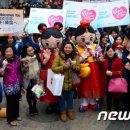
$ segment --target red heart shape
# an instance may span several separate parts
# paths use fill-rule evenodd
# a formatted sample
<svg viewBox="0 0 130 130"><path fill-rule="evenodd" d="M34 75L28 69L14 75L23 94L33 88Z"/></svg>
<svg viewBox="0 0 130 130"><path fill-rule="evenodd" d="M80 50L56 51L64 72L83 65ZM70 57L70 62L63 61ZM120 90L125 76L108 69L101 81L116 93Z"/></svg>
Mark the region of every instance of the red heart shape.
<svg viewBox="0 0 130 130"><path fill-rule="evenodd" d="M52 15L50 16L49 16L48 20L49 26L52 26L50 27L54 26L55 21L56 22L60 22L63 23L63 17L59 15L58 16Z"/></svg>
<svg viewBox="0 0 130 130"><path fill-rule="evenodd" d="M115 7L112 11L112 13L114 17L115 18L119 20L123 19L126 15L127 14L127 10L126 7L122 6L120 7Z"/></svg>
<svg viewBox="0 0 130 130"><path fill-rule="evenodd" d="M91 24L92 20L93 22L96 17L96 11L95 10L91 10L83 9L81 12L81 18L84 19L88 20Z"/></svg>

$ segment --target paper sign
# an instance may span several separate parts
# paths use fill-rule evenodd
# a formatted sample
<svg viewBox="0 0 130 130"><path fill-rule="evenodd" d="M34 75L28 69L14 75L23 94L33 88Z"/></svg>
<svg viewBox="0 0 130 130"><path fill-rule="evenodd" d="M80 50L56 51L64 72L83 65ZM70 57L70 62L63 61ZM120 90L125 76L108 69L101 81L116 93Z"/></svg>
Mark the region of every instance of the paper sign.
<svg viewBox="0 0 130 130"><path fill-rule="evenodd" d="M39 33L38 28L37 30L37 26L41 23L45 23L48 27L52 27L53 26L55 22L61 22L65 28L65 24L66 12L65 10L57 9L43 9L35 8L31 8L31 10L29 20L28 29L29 33Z"/></svg>
<svg viewBox="0 0 130 130"><path fill-rule="evenodd" d="M130 24L129 23L129 8L128 0L119 0L121 1L112 2L96 3L90 3L80 2L64 1L63 8L66 9L67 13L66 20L66 26L68 27L72 27L76 28L80 23L80 22L82 19L86 19L90 21L91 26L95 29L105 27L117 26Z"/></svg>
<svg viewBox="0 0 130 130"><path fill-rule="evenodd" d="M80 22L82 19L86 19L90 21L92 27L96 29L97 27L97 21L98 15L97 11L98 13L98 8L97 4L89 3L80 2L64 1L63 8L64 10L65 8L67 13L66 18L66 27L72 27L77 28L75 27L79 26Z"/></svg>
<svg viewBox="0 0 130 130"><path fill-rule="evenodd" d="M110 27L114 26L127 25L129 24L129 15L128 0L120 0L122 1L111 2L103 3L99 3L99 8L98 27Z"/></svg>
<svg viewBox="0 0 130 130"><path fill-rule="evenodd" d="M23 16L23 10L7 9L0 9L0 35L9 34L16 34L23 30L23 23L24 25Z"/></svg>

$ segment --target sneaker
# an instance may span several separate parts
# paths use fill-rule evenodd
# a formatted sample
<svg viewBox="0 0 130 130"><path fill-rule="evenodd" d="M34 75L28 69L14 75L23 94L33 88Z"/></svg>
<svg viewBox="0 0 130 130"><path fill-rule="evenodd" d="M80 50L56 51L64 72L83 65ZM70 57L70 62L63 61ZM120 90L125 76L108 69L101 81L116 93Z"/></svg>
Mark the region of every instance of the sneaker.
<svg viewBox="0 0 130 130"><path fill-rule="evenodd" d="M79 110L79 112L83 113L81 112L86 112L88 108L88 106L80 105Z"/></svg>
<svg viewBox="0 0 130 130"><path fill-rule="evenodd" d="M90 109L95 110L97 106L97 104L90 104Z"/></svg>
<svg viewBox="0 0 130 130"><path fill-rule="evenodd" d="M99 103L97 104L90 105L90 108L95 111L101 111L101 107Z"/></svg>
<svg viewBox="0 0 130 130"><path fill-rule="evenodd" d="M17 126L17 122L15 121L11 121L10 124L12 126Z"/></svg>
<svg viewBox="0 0 130 130"><path fill-rule="evenodd" d="M22 121L22 118L21 117L17 117L17 121Z"/></svg>
<svg viewBox="0 0 130 130"><path fill-rule="evenodd" d="M99 103L95 106L97 107L93 110L96 111L101 111L101 105Z"/></svg>

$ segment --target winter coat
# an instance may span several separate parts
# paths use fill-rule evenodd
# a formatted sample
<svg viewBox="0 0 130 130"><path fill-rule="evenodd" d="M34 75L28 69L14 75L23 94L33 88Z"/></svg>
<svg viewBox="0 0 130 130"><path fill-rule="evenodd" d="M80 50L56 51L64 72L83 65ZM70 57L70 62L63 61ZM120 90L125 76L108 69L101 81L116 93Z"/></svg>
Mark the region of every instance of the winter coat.
<svg viewBox="0 0 130 130"><path fill-rule="evenodd" d="M78 58L76 57L73 59L71 60L76 61L75 67L74 65L73 68L64 69L64 67L63 67L66 61L65 55L62 53L56 57L53 63L52 67L52 71L56 73L60 73L64 75L64 77L63 90L68 91L68 90L72 90L73 88L72 75L73 71L78 72L80 70L80 66Z"/></svg>
<svg viewBox="0 0 130 130"><path fill-rule="evenodd" d="M36 57L36 55L35 55L32 57L26 56L26 57L22 59L24 63L24 60L28 60L29 61L26 65L26 67L22 65L22 69L21 67L23 74L23 83L25 90L27 88L29 84L31 79L38 80L39 78L40 69L40 65Z"/></svg>
<svg viewBox="0 0 130 130"><path fill-rule="evenodd" d="M103 62L99 62L99 68L101 72L100 75L101 73L101 80L100 78L101 82L100 80L102 88L104 88L108 89L108 80L110 80L112 78L120 77L120 75L122 75L124 67L123 62L122 64L122 59L121 59L117 57L115 57L112 62L111 70L110 71L112 72L112 76L110 76L110 77L106 75L106 71L108 70L108 62L109 64L108 59L104 59L106 60L102 63ZM106 90L104 91L109 91L107 90Z"/></svg>
<svg viewBox="0 0 130 130"><path fill-rule="evenodd" d="M17 57L16 57L11 61L9 61L5 69L5 72L3 77L3 81L4 87L3 87L6 94L9 95L15 94L20 91L20 87L22 83L22 78L20 68L20 59Z"/></svg>

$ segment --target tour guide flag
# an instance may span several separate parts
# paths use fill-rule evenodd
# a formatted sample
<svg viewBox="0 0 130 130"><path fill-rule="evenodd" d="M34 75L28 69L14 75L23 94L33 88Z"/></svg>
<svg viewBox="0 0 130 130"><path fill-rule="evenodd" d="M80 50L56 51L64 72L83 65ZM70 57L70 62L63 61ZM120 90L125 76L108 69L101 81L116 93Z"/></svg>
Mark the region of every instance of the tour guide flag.
<svg viewBox="0 0 130 130"><path fill-rule="evenodd" d="M38 28L37 30L37 26L41 23L45 23L48 27L52 27L53 26L55 22L61 22L65 28L65 24L66 12L65 10L57 9L43 9L35 8L31 8L29 20L28 29L29 33L39 33Z"/></svg>
<svg viewBox="0 0 130 130"><path fill-rule="evenodd" d="M15 35L16 34L22 31L23 29L23 23L24 25L23 16L23 10L7 9L0 9L0 35L13 34Z"/></svg>
<svg viewBox="0 0 130 130"><path fill-rule="evenodd" d="M100 3L98 4L99 8L98 23L98 27L108 27L115 26L124 25L128 25L130 21L129 20L129 7L128 0L120 0L122 1L110 2L104 3Z"/></svg>
<svg viewBox="0 0 130 130"><path fill-rule="evenodd" d="M89 20L91 25L96 29L97 27L98 10L98 4L91 3L77 2L68 1L64 1L63 8L64 10L65 8L67 13L66 18L66 27L72 27L76 28L80 23L80 22L82 19L86 19Z"/></svg>

